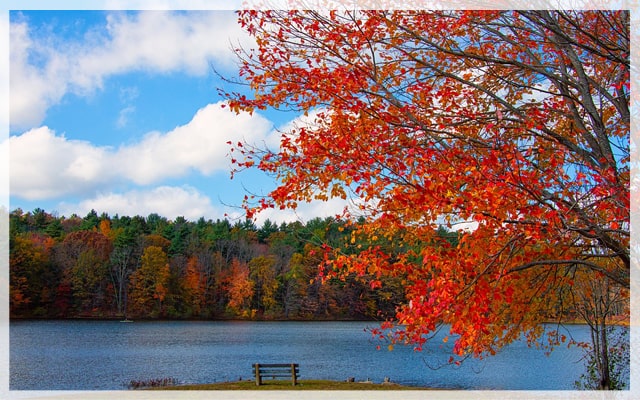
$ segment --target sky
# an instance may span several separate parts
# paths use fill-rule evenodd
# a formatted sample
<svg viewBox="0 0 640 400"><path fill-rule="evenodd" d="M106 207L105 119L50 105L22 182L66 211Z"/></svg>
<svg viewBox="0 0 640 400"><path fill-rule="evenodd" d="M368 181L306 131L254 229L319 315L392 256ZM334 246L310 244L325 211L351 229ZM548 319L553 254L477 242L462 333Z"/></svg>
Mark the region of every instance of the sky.
<svg viewBox="0 0 640 400"><path fill-rule="evenodd" d="M238 70L232 47L252 48L253 40L238 26L233 9L241 6L239 1L213 0L109 0L92 2L90 6L84 1L7 0L8 18L0 18L0 45L0 53L7 54L7 65L0 64L0 103L10 103L9 111L0 110L0 126L7 125L8 135L0 137L0 171L9 171L0 175L0 205L12 210L19 208L25 212L40 208L60 216L85 215L93 209L99 213L146 216L154 212L171 219L181 216L191 220L227 218L242 219L241 203L246 194L266 195L275 185L274 179L255 170L242 172L230 180L229 142L245 141L278 149L280 128L297 123L298 115L273 111L257 112L252 115L236 115L223 108L224 99L218 95L218 89L243 90L220 80L214 69L225 77L234 77ZM297 210L270 210L259 215L258 224L267 219L277 222L309 219L339 214L346 204L338 199L327 203L300 204ZM227 8L207 11L173 11L187 7L194 9ZM134 11L148 8L165 9L170 11ZM503 6L518 2L504 0Z"/></svg>
<svg viewBox="0 0 640 400"><path fill-rule="evenodd" d="M216 72L226 77L236 77L237 61L231 47L252 48L253 40L237 25L235 12L229 10L189 11L11 10L9 14L9 40L10 86L9 137L1 145L9 148L9 210L21 209L25 212L40 208L60 216L85 215L93 209L99 214L141 216L157 213L170 219L182 216L188 219L242 219L244 215L239 207L245 194L265 195L276 186L274 180L259 171L245 171L230 178L230 148L227 142L247 141L274 149L279 145L278 129L297 121L298 115L275 111L236 115L223 107L224 99L218 95L218 87L238 92L242 87L223 82ZM346 204L335 201L302 205L295 211L270 211L258 216L258 224L268 218L277 223L338 214Z"/></svg>

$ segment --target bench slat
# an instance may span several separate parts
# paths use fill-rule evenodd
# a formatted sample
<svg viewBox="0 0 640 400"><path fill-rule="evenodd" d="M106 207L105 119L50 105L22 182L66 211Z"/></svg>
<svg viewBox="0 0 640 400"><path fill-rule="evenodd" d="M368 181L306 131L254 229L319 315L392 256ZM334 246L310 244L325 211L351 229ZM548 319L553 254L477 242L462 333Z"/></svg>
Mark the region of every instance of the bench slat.
<svg viewBox="0 0 640 400"><path fill-rule="evenodd" d="M291 372L291 369L274 369L270 368L268 369L264 369L260 367L260 372L266 373L273 372L282 372L286 371ZM299 371L298 367L297 369L296 367L295 371Z"/></svg>
<svg viewBox="0 0 640 400"><path fill-rule="evenodd" d="M290 376L292 371L274 370L260 370L259 372L264 375L271 374L283 374L288 373L289 377ZM298 371L296 370L296 372L300 372Z"/></svg>
<svg viewBox="0 0 640 400"><path fill-rule="evenodd" d="M289 368L293 365L297 368L300 365L298 364L264 364L260 363L260 364L253 364L254 368L257 365L258 365L261 367L274 367Z"/></svg>

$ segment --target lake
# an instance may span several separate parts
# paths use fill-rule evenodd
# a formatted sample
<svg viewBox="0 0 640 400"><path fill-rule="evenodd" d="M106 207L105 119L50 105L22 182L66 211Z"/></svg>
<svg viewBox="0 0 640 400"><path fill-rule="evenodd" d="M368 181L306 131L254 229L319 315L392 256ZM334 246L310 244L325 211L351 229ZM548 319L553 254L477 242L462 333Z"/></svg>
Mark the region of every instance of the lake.
<svg viewBox="0 0 640 400"><path fill-rule="evenodd" d="M439 336L421 352L415 352L411 347L397 346L390 352L385 344L374 341L364 328L377 326L375 322L283 322L157 321L126 323L115 321L10 321L10 390L125 390L130 381L172 377L180 383L206 383L252 378L252 364L258 362L299 363L301 379L324 379L345 380L352 376L358 381L370 380L380 383L388 376L391 381L407 385L457 389L538 390L570 390L583 372L582 351L576 348L558 347L547 357L543 351L530 348L523 342L514 343L492 357L482 360L469 359L459 366L444 365L450 356L451 342L444 344ZM587 340L590 334L587 325L568 326L569 332L576 340Z"/></svg>

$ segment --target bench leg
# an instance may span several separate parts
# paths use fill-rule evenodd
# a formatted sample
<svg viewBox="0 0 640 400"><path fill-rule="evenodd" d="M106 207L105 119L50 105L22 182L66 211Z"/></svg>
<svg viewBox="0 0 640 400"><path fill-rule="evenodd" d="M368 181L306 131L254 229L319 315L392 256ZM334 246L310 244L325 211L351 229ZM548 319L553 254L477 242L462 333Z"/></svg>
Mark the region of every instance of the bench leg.
<svg viewBox="0 0 640 400"><path fill-rule="evenodd" d="M297 383L297 375L296 373L295 364L291 364L291 368L292 378L293 385L294 387Z"/></svg>
<svg viewBox="0 0 640 400"><path fill-rule="evenodd" d="M259 386L261 385L261 379L260 368L259 364L255 364L255 377L256 385Z"/></svg>

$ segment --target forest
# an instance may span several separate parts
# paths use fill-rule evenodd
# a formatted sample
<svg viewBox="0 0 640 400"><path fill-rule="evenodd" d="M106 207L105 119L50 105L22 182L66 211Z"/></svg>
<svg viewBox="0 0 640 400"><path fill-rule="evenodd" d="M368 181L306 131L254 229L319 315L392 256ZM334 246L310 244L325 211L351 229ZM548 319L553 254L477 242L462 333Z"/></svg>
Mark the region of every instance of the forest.
<svg viewBox="0 0 640 400"><path fill-rule="evenodd" d="M146 216L110 216L92 211L85 216L58 217L39 208L28 213L18 208L10 213L10 314L12 318L112 318L316 320L333 319L386 319L393 316L397 306L405 299L401 277L370 281L364 272L328 278L322 268L328 247L342 247L346 252L360 250L364 244L355 240L351 234L357 225L331 218L279 224L267 220L259 227L251 221L207 220L189 221L182 217L170 220L156 214ZM455 243L458 235L441 228L440 233L446 243Z"/></svg>

